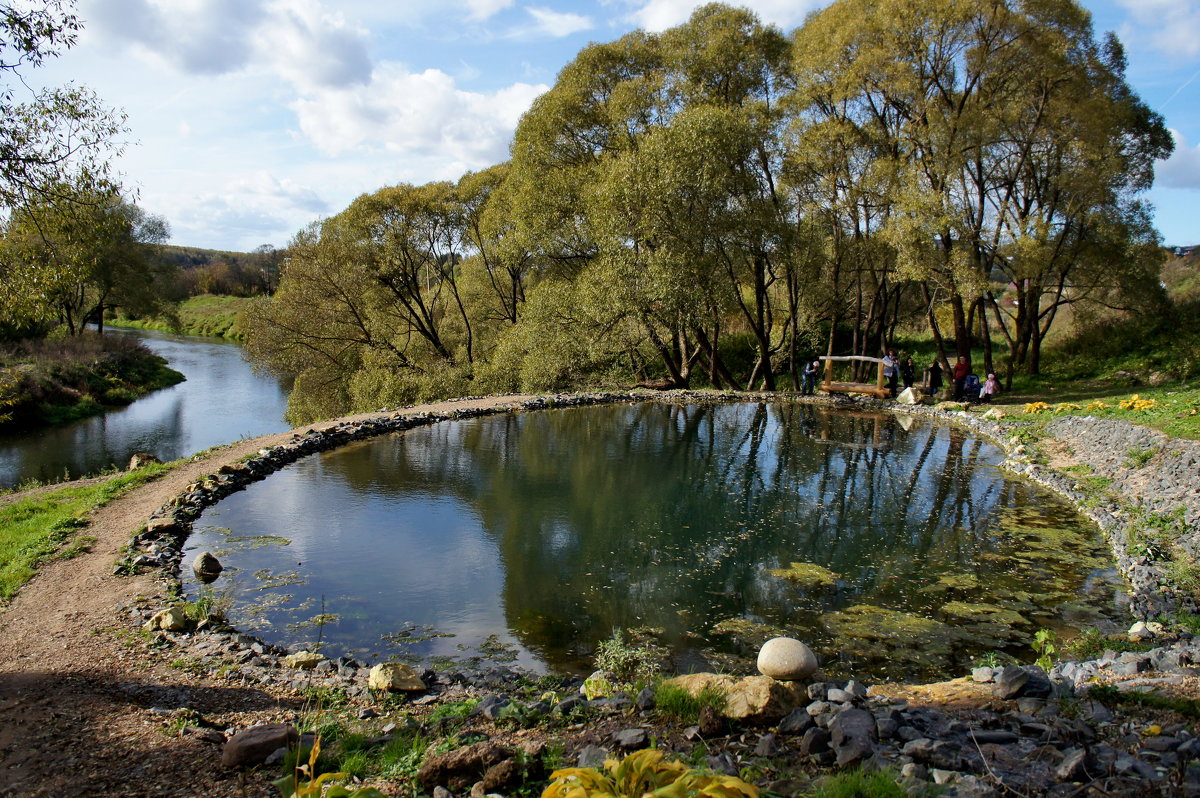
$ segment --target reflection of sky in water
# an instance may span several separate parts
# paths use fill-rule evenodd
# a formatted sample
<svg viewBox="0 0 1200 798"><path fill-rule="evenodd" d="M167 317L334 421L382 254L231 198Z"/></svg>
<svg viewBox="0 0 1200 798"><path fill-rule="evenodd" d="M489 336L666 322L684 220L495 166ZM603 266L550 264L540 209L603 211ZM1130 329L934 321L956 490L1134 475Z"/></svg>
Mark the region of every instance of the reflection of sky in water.
<svg viewBox="0 0 1200 798"><path fill-rule="evenodd" d="M275 378L254 371L237 345L219 340L146 331L109 330L106 334L140 337L149 348L186 376L186 381L151 394L127 406L67 425L0 435L0 485L11 485L26 479L46 479L90 473L115 465L124 468L133 452L148 451L166 462L217 445L290 428L283 420L287 394Z"/></svg>
<svg viewBox="0 0 1200 798"><path fill-rule="evenodd" d="M784 625L811 640L822 635L822 614L862 602L922 613L931 611L912 594L944 573L966 569L986 580L1022 580L1016 568L977 561L980 555L998 549L997 514L1004 507L1041 506L1054 523L1079 523L1060 503L1023 482L1006 481L996 468L1000 450L959 431L918 421L907 431L890 416L836 414L790 403L683 406L652 404L561 410L443 423L305 459L221 502L197 526L230 527L235 535L278 535L293 541L287 546L243 547L221 558L238 571L215 586L242 596L234 621L254 625L249 613L268 591L255 591L254 571L299 571L305 584L286 587L287 607L267 612L268 640L310 642L316 631L286 627L321 611L340 616L320 631L333 650L356 651L373 660L387 654L380 636L422 626L457 635L412 644L405 653L430 657L472 653L489 634L521 647L524 664L536 661L567 669L583 668L593 644L619 627L647 625L661 629L663 641L688 658L717 619L743 617ZM819 563L841 576L836 589L808 592L766 572L795 561ZM199 532L189 542L189 552L222 548L221 535ZM1088 573L1063 574L1070 591L1082 587Z"/></svg>

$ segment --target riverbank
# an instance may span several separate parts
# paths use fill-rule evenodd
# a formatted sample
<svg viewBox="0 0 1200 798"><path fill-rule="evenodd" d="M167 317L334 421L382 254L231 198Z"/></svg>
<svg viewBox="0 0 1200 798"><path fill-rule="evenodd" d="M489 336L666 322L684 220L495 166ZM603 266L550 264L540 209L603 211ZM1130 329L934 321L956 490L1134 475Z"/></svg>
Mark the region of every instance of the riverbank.
<svg viewBox="0 0 1200 798"><path fill-rule="evenodd" d="M118 317L111 320L112 326L136 329L148 329L181 334L211 337L219 337L240 342L245 339L244 312L256 299L252 298L217 295L202 295L189 298L180 303L173 317L160 317L137 319Z"/></svg>
<svg viewBox="0 0 1200 798"><path fill-rule="evenodd" d="M0 426L28 428L38 426L61 424L102 413L106 408L127 405L151 392L182 382L185 376L167 366L167 361L132 339L86 333L68 338L27 342L0 352L0 409L7 418L0 417Z"/></svg>
<svg viewBox="0 0 1200 798"><path fill-rule="evenodd" d="M96 542L70 564L53 563L21 592L0 621L0 710L18 721L0 730L0 765L22 794L57 795L92 789L128 794L228 795L246 786L247 794L270 794L263 769L242 777L217 762L228 731L273 721L319 729L332 760L393 791L411 789L422 761L450 765L425 753L460 751L479 740L475 762L517 763L518 781L536 785L540 769L593 761L602 752L621 753L654 741L676 756L740 774L778 794L805 793L839 762L890 763L913 782L944 781L950 794L991 795L1000 783L1034 794L1074 794L1086 786L1166 794L1189 788L1196 689L1185 669L1194 659L1184 640L1179 653L1124 662L1116 655L1095 671L1104 683L1145 682L1156 662L1167 666L1175 709L1087 696L1051 685L1049 694L1002 697L995 680L916 688L875 688L815 681L803 688L802 713L746 719L681 707L669 690L583 701L573 680L534 680L499 669L479 674L425 673L424 690L390 696L365 691L366 669L327 660L312 672L283 668L283 653L213 624L192 633L140 631L142 623L173 601L171 586L156 569L116 578L112 564L122 558L124 571L175 562L172 526L201 504L293 459L368 434L454 415L559 405L571 398L502 397L455 402L350 418L223 447L179 467L100 510L86 531ZM445 783L458 793L486 775L469 767ZM1052 456L1010 441L1020 467ZM585 396L580 402L659 398L657 393ZM975 415L929 410L958 423L994 422ZM151 519L135 553L123 548L133 532ZM492 780L484 789L511 793L517 787ZM425 790L440 783L427 766ZM1040 689L1044 682L1033 672L1025 680Z"/></svg>

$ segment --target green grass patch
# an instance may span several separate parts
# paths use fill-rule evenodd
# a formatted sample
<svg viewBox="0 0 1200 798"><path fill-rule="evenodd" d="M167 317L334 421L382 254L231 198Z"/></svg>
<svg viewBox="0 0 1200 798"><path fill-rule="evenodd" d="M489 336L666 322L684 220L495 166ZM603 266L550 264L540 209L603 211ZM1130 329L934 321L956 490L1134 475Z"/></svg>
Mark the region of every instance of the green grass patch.
<svg viewBox="0 0 1200 798"><path fill-rule="evenodd" d="M1082 661L1097 659L1108 649L1118 653L1129 652L1144 652L1155 648L1158 644L1150 641L1136 642L1132 641L1125 635L1105 635L1095 628L1090 628L1083 631L1076 637L1064 643L1062 653L1066 658Z"/></svg>
<svg viewBox="0 0 1200 798"><path fill-rule="evenodd" d="M172 468L172 464L155 464L130 472L117 474L99 483L70 486L44 492L0 506L0 603L6 602L37 573L40 566L51 559L74 556L85 551L91 540L76 535L91 512L121 495L159 476Z"/></svg>
<svg viewBox="0 0 1200 798"><path fill-rule="evenodd" d="M1108 706L1141 707L1156 710L1168 710L1193 719L1200 719L1200 700L1162 695L1156 693L1133 691L1123 692L1108 684L1093 686L1087 694L1092 698Z"/></svg>
<svg viewBox="0 0 1200 798"><path fill-rule="evenodd" d="M895 773L885 770L868 773L861 770L855 770L830 776L820 781L812 792L808 794L810 798L908 798L908 792L896 780Z"/></svg>
<svg viewBox="0 0 1200 798"><path fill-rule="evenodd" d="M257 298L210 295L201 295L182 301L173 315L138 319L119 317L110 322L115 326L157 330L176 333L241 340L245 338L244 313Z"/></svg>
<svg viewBox="0 0 1200 798"><path fill-rule="evenodd" d="M657 711L667 718L686 725L691 725L697 723L701 712L705 706L709 706L718 714L725 708L726 696L721 690L714 688L706 688L695 695L683 688L668 681L662 681L655 690L655 702Z"/></svg>

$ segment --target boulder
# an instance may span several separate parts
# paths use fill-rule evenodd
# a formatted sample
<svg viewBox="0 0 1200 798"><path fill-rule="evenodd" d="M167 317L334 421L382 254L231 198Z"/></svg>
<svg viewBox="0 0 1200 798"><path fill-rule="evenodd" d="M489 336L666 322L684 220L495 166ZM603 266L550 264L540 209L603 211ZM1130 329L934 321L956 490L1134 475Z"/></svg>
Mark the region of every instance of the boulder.
<svg viewBox="0 0 1200 798"><path fill-rule="evenodd" d="M763 644L758 655L757 662L758 670L765 676L782 681L797 681L804 680L817 670L819 664L816 656L807 645L800 641L789 637L776 637Z"/></svg>
<svg viewBox="0 0 1200 798"><path fill-rule="evenodd" d="M296 728L287 724L268 724L250 728L237 733L226 742L223 748L221 762L224 767L254 766L261 764L276 750L296 746L299 742L299 734Z"/></svg>
<svg viewBox="0 0 1200 798"><path fill-rule="evenodd" d="M876 735L876 720L871 713L861 709L847 709L837 714L829 724L828 728L831 738L832 747L836 754L838 767L849 767L869 759L874 753L874 739Z"/></svg>
<svg viewBox="0 0 1200 798"><path fill-rule="evenodd" d="M163 630L168 631L185 631L188 626L188 619L182 610L177 607L170 607L154 614L144 625L144 629L151 631Z"/></svg>
<svg viewBox="0 0 1200 798"><path fill-rule="evenodd" d="M206 584L216 580L223 570L223 567L217 558L209 552L205 551L196 557L192 563L192 569L194 574L199 581Z"/></svg>
<svg viewBox="0 0 1200 798"><path fill-rule="evenodd" d="M924 396L922 391L914 386L904 389L896 398L897 403L908 405L916 405L922 403Z"/></svg>
<svg viewBox="0 0 1200 798"><path fill-rule="evenodd" d="M935 410L946 412L955 411L963 411L967 410L969 405L965 402L943 401L934 406Z"/></svg>
<svg viewBox="0 0 1200 798"><path fill-rule="evenodd" d="M170 517L151 518L146 522L144 536L147 538L154 538L183 535L185 531L175 519Z"/></svg>
<svg viewBox="0 0 1200 798"><path fill-rule="evenodd" d="M1132 625L1127 634L1130 641L1135 642L1140 642L1154 638L1156 636L1147 623L1139 621Z"/></svg>
<svg viewBox="0 0 1200 798"><path fill-rule="evenodd" d="M137 452L132 455L128 466L128 470L134 470L152 464L157 464L163 462L153 454L142 452Z"/></svg>
<svg viewBox="0 0 1200 798"><path fill-rule="evenodd" d="M806 691L794 682L781 682L766 676L747 677L740 679L725 674L698 673L676 677L669 681L695 696L705 689L716 689L725 694L726 698L723 714L729 719L755 723L770 722L781 719L794 709L808 703Z"/></svg>
<svg viewBox="0 0 1200 798"><path fill-rule="evenodd" d="M427 758L417 773L417 780L425 789L430 791L436 786L443 786L453 791L469 787L481 778L489 769L513 756L513 751L490 741L482 741L469 746Z"/></svg>
<svg viewBox="0 0 1200 798"><path fill-rule="evenodd" d="M378 664L372 668L369 675L368 687L373 690L414 692L427 689L426 685L413 669L403 663L395 662Z"/></svg>
<svg viewBox="0 0 1200 798"><path fill-rule="evenodd" d="M290 668L308 670L314 669L321 662L326 659L318 653L303 651L288 655L283 660L283 666Z"/></svg>

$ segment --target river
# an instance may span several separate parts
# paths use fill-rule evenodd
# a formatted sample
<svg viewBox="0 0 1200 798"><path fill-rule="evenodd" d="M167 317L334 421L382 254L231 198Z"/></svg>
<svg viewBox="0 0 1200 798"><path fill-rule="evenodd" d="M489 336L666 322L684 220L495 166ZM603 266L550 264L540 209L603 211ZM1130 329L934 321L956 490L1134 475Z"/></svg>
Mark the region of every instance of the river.
<svg viewBox="0 0 1200 798"><path fill-rule="evenodd" d="M220 444L289 429L283 418L287 400L287 388L272 376L254 371L238 345L218 339L176 335L153 331L108 328L105 334L135 336L187 378L184 382L153 393L125 407L67 425L26 430L10 430L0 435L0 486L11 487L29 479L50 480L78 477L112 467L124 467L134 452L149 452L166 462Z"/></svg>

